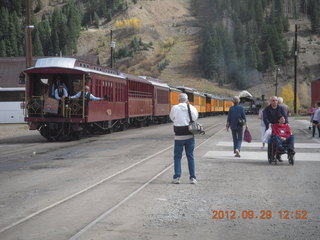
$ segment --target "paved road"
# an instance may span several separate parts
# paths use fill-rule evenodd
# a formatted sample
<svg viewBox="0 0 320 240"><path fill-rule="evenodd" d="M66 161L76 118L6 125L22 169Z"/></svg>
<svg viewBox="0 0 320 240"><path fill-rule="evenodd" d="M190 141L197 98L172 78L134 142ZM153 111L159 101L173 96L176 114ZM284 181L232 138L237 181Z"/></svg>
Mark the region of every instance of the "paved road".
<svg viewBox="0 0 320 240"><path fill-rule="evenodd" d="M197 137L196 167L199 183L195 185L188 184L187 164L184 159L182 183L178 185L170 184L173 172L172 163L172 126L168 124L92 137L73 142L48 143L36 134L23 132L0 139L0 211L0 239L67 239L196 239L319 239L320 227L319 187L320 179L320 142L318 138L310 138L307 121L290 119L296 138L296 164L292 166L285 162L276 166L270 166L267 162L265 150L260 150L258 120L254 117L250 117L250 128L254 142L243 145L240 159L232 156L231 134L224 130L225 115L199 120L207 127L207 135Z"/></svg>

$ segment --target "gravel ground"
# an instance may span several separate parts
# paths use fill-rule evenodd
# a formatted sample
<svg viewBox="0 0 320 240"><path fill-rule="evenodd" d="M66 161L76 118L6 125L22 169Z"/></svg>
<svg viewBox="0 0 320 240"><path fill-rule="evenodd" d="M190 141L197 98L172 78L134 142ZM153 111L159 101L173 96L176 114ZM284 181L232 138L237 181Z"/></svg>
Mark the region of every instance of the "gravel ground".
<svg viewBox="0 0 320 240"><path fill-rule="evenodd" d="M26 124L0 124L0 139L15 137L22 136L35 135L39 135L39 132L37 131L31 131L29 130L29 126Z"/></svg>

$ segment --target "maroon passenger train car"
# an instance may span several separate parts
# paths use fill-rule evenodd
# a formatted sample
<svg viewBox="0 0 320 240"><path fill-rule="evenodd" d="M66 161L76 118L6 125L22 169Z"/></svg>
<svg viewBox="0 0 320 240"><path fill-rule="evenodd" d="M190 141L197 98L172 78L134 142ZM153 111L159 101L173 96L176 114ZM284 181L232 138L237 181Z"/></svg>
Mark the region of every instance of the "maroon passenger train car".
<svg viewBox="0 0 320 240"><path fill-rule="evenodd" d="M162 82L158 79L153 78L144 76L141 77L147 80L152 84L153 104L153 119L152 119L154 123L165 123L169 121L170 105L170 88L167 84Z"/></svg>
<svg viewBox="0 0 320 240"><path fill-rule="evenodd" d="M92 132L109 132L113 130L121 130L131 125L139 126L143 123L151 120L153 111L152 100L153 88L151 83L144 79L134 76L122 74L110 69L96 65L87 63L71 58L63 58L56 57L52 58L45 58L37 60L35 66L26 70L26 115L25 119L29 124L31 130L39 130L41 134L50 141L57 140L68 140L80 137L83 133ZM85 91L85 86L89 86L93 95L97 97L102 97L107 96L107 100L91 101L83 94L77 99L67 98L59 101L54 98L52 91L52 86L58 76L66 86L70 97L80 91Z"/></svg>

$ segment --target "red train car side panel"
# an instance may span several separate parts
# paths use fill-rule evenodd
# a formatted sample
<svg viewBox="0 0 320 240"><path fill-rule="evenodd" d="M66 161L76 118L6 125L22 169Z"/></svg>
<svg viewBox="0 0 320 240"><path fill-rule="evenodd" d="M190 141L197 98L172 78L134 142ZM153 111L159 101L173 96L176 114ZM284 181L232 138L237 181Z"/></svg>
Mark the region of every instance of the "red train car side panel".
<svg viewBox="0 0 320 240"><path fill-rule="evenodd" d="M93 101L89 101L88 105L87 122L93 122L111 120L119 119L123 119L127 116L125 115L126 99L126 87L127 83L125 79L111 77L109 76L95 75L91 75L92 79L90 83L91 91L92 94L98 97L102 97L107 96L109 100Z"/></svg>
<svg viewBox="0 0 320 240"><path fill-rule="evenodd" d="M127 74L126 76L128 81L127 83L128 93L128 99L127 110L128 118L137 117L153 116L152 115L153 111L152 102L152 85L146 80L142 78Z"/></svg>
<svg viewBox="0 0 320 240"><path fill-rule="evenodd" d="M156 116L164 116L169 115L170 111L169 106L169 88L163 88L158 86L154 86L154 111L153 115Z"/></svg>

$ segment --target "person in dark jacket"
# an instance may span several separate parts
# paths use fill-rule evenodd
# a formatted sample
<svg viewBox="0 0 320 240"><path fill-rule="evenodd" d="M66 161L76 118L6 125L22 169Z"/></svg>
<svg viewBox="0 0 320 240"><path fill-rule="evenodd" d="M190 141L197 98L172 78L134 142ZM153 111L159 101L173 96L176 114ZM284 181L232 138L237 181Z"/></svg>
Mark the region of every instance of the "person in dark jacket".
<svg viewBox="0 0 320 240"><path fill-rule="evenodd" d="M235 96L233 99L234 106L231 107L228 113L227 123L226 125L227 131L231 128L232 135L233 139L233 147L235 155L235 157L240 157L240 153L243 135L243 126L246 125L246 116L243 107L239 105L240 99L239 97ZM240 116L244 121L244 125L239 125L239 120Z"/></svg>
<svg viewBox="0 0 320 240"><path fill-rule="evenodd" d="M55 96L55 93L57 89L58 89L60 85L62 85L64 89L68 92L68 89L66 85L62 79L62 77L58 75L57 77L56 75L54 82L52 83L51 94L53 96Z"/></svg>
<svg viewBox="0 0 320 240"><path fill-rule="evenodd" d="M284 116L285 120L285 123L288 123L288 119L286 111L278 104L278 98L275 96L274 96L270 98L270 105L265 108L263 114L263 120L265 124L266 128L266 131L270 126L271 128L271 124L275 124L278 123L279 116Z"/></svg>
<svg viewBox="0 0 320 240"><path fill-rule="evenodd" d="M68 94L67 91L64 87L63 85L59 85L57 89L56 88L55 93L54 95L57 100L64 100L67 96L68 98Z"/></svg>

